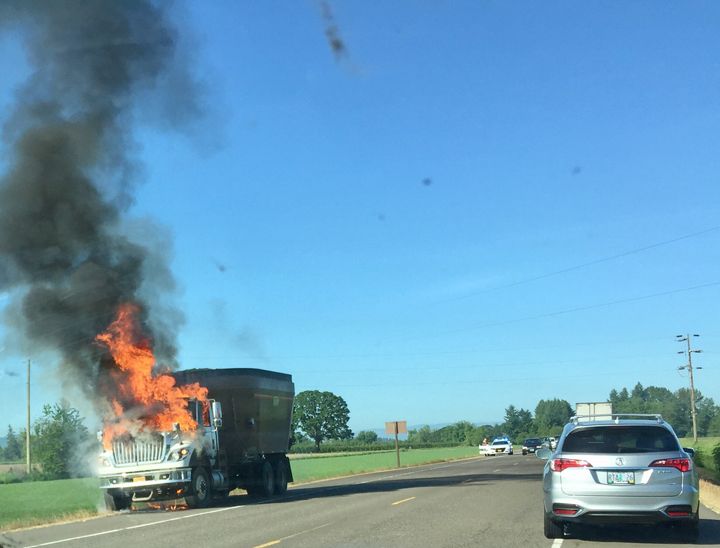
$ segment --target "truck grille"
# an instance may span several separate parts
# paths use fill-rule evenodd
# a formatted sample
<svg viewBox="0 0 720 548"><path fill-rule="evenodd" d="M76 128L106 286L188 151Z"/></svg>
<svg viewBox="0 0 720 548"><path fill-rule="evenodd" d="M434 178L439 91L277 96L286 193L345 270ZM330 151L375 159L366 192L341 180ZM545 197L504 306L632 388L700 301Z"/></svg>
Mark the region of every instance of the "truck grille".
<svg viewBox="0 0 720 548"><path fill-rule="evenodd" d="M112 449L114 461L116 465L132 465L142 463L152 463L159 462L163 459L164 453L164 441L162 436L158 435L157 436L129 439L116 440L112 442Z"/></svg>

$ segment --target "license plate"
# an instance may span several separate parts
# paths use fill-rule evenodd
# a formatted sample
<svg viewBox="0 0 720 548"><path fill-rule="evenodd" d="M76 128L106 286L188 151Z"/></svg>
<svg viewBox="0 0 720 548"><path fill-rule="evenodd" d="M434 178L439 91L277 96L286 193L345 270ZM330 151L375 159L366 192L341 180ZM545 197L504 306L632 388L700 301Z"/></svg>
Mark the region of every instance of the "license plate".
<svg viewBox="0 0 720 548"><path fill-rule="evenodd" d="M635 484L635 479L634 472L607 472L607 484L620 484L631 485Z"/></svg>
<svg viewBox="0 0 720 548"><path fill-rule="evenodd" d="M504 451L503 449L496 449L496 451L495 449L496 453L500 453Z"/></svg>
<svg viewBox="0 0 720 548"><path fill-rule="evenodd" d="M144 476L136 476L138 477L133 477L132 481L135 482L141 482L146 480L146 477Z"/></svg>

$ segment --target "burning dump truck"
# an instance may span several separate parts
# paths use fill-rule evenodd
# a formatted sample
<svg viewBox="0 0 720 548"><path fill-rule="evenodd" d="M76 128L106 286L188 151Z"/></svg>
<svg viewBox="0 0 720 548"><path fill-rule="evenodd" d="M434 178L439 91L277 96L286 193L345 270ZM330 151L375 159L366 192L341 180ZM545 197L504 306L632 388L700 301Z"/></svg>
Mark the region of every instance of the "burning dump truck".
<svg viewBox="0 0 720 548"><path fill-rule="evenodd" d="M195 123L205 101L194 92L198 87L181 46L181 33L172 22L179 19L169 3L150 0L77 0L69 1L0 1L0 25L22 38L23 66L27 60L27 80L14 91L15 104L3 112L3 159L0 177L0 295L9 297L0 321L25 348L56 354L61 386L79 390L103 424L99 473L109 506L120 510L134 501L184 497L192 506L200 506L238 486L263 495L284 491L292 477L287 458L293 389L290 375L245 369L176 371L176 331L180 314L171 301L175 286L170 268L171 249L163 231L146 219L138 220L126 215L133 201L140 157L133 130L139 120L162 127L198 131Z"/></svg>
<svg viewBox="0 0 720 548"><path fill-rule="evenodd" d="M177 421L170 430L116 435L109 440L104 440L99 471L100 485L105 492L106 505L113 511L128 508L132 503L184 498L190 507L208 506L213 497L225 496L234 488L244 488L252 495L269 496L285 492L292 476L288 457L292 405L294 394L294 386L290 375L256 369L197 369L174 372L172 376L180 386L195 383L207 388L207 398L190 398L186 400L188 414L197 425L194 429L183 429Z"/></svg>
<svg viewBox="0 0 720 548"><path fill-rule="evenodd" d="M99 437L102 444L98 473L108 509L115 510L127 509L132 503L184 498L189 507L207 506L214 497L226 496L233 488L244 488L252 495L267 496L283 493L293 478L288 459L294 386L291 375L255 369L194 369L172 372L158 369L149 339L143 335L139 307L130 304L120 307L116 320L95 339L108 350L101 388L108 398L108 408Z"/></svg>

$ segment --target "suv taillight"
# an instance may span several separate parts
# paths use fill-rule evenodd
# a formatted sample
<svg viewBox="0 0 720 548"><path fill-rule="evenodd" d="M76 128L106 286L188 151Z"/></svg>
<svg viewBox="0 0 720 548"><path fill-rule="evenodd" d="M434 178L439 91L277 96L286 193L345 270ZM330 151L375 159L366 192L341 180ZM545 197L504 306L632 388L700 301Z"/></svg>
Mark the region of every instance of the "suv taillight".
<svg viewBox="0 0 720 548"><path fill-rule="evenodd" d="M662 459L656 460L649 464L649 467L670 467L675 468L681 472L687 472L692 468L690 459L684 458L673 458L669 459Z"/></svg>
<svg viewBox="0 0 720 548"><path fill-rule="evenodd" d="M584 460L570 459L561 458L557 458L550 461L550 470L557 472L561 472L566 469L570 468L579 467L593 467L590 463Z"/></svg>

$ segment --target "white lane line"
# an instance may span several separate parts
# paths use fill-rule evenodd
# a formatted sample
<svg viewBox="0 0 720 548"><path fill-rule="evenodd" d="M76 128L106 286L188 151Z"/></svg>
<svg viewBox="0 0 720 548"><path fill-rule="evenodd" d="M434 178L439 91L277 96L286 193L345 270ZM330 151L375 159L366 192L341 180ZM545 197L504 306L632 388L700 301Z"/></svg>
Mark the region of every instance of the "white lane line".
<svg viewBox="0 0 720 548"><path fill-rule="evenodd" d="M84 535L52 541L34 545L27 546L26 548L36 548L84 539L96 537L145 527L187 519L240 508L245 508L245 505L241 506L234 506L215 509L193 514L189 514L152 522L136 525L115 529Z"/></svg>
<svg viewBox="0 0 720 548"><path fill-rule="evenodd" d="M512 465L514 466L518 466L519 464L519 462L516 462Z"/></svg>
<svg viewBox="0 0 720 548"><path fill-rule="evenodd" d="M562 546L563 540L562 538L558 538L557 540L556 538L551 546L551 548L559 548Z"/></svg>
<svg viewBox="0 0 720 548"><path fill-rule="evenodd" d="M501 469L497 469L492 472L495 473L501 472Z"/></svg>

